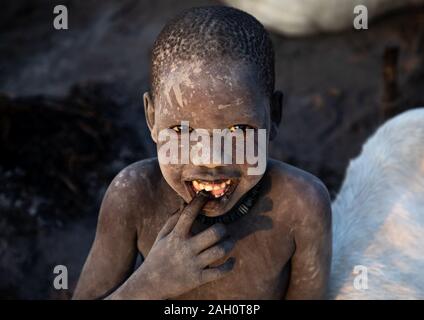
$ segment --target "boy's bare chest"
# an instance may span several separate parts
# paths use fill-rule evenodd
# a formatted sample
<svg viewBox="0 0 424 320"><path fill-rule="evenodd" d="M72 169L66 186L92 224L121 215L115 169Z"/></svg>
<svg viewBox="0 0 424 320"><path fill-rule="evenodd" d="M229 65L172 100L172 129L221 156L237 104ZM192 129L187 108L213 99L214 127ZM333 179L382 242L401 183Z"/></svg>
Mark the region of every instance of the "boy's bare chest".
<svg viewBox="0 0 424 320"><path fill-rule="evenodd" d="M260 240L260 235L253 234L245 238L237 240L236 246L228 256L235 257L236 260L234 268L229 275L219 280L206 284L187 293L177 299L200 299L204 300L211 299L282 299L286 292L289 276L289 262L292 252L292 248L287 244L282 243L266 244ZM217 262L213 265L218 265L224 262L226 258Z"/></svg>
<svg viewBox="0 0 424 320"><path fill-rule="evenodd" d="M289 277L289 262L294 250L293 242L288 232L288 228L276 226L271 216L266 213L253 212L228 226L229 233L236 241L235 247L228 257L234 257L236 261L234 268L229 275L219 280L206 284L183 295L179 299L282 299L286 291ZM155 236L158 231L145 234L144 239L139 239L139 249L143 252L148 252L153 244ZM226 258L221 261L217 261L216 265L224 262Z"/></svg>

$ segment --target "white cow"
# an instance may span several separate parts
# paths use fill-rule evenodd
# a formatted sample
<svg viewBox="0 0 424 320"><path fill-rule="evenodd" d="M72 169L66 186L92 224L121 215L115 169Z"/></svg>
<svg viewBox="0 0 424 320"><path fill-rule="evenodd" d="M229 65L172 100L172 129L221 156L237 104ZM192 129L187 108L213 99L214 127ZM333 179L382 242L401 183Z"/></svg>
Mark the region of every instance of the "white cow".
<svg viewBox="0 0 424 320"><path fill-rule="evenodd" d="M330 291L330 298L341 299L424 299L424 108L419 108L401 114L385 123L366 143L360 155L350 163L340 192L332 205L333 215L333 260Z"/></svg>
<svg viewBox="0 0 424 320"><path fill-rule="evenodd" d="M322 32L329 32L338 31L353 26L354 14L354 8L358 5L365 5L368 10L368 18L370 19L395 9L399 8L424 4L424 0L223 0L227 4L248 12L254 16L267 27L278 32L289 35L298 36L307 35Z"/></svg>

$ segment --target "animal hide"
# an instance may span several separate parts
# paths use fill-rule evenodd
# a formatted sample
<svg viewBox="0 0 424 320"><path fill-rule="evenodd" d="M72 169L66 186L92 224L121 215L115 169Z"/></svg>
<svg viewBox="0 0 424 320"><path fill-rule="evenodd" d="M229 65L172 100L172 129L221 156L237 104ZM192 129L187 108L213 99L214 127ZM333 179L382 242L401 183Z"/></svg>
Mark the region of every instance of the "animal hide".
<svg viewBox="0 0 424 320"><path fill-rule="evenodd" d="M389 11L405 7L424 4L424 0L259 0L224 0L227 4L248 12L254 16L269 29L285 34L295 36L300 36L323 32L331 32L343 30L353 25L353 21L355 17L354 10L355 6L360 5L365 5L368 10L368 18L370 19L383 14Z"/></svg>
<svg viewBox="0 0 424 320"><path fill-rule="evenodd" d="M333 215L333 258L330 291L330 298L337 299L424 299L424 120L424 108L419 108L401 114L385 123L365 144L360 155L350 163L340 192L332 205ZM365 266L368 289L355 287L355 278L364 274L354 274L355 266Z"/></svg>

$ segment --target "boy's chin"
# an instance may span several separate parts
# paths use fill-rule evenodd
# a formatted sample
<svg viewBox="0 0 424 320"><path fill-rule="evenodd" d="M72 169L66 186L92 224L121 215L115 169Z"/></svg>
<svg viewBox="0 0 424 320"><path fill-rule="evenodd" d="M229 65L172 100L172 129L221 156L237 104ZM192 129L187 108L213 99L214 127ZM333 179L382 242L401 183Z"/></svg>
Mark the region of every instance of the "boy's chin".
<svg viewBox="0 0 424 320"><path fill-rule="evenodd" d="M205 205L202 210L202 214L209 217L215 217L223 215L230 211L238 202L243 195L243 193L240 194L239 190L237 190L227 198L217 199L213 199L211 198Z"/></svg>
<svg viewBox="0 0 424 320"><path fill-rule="evenodd" d="M229 211L231 210L232 206L228 203L223 204L216 200L212 200L214 199L208 201L205 205L202 210L202 212L205 216L214 217L218 216L223 215Z"/></svg>

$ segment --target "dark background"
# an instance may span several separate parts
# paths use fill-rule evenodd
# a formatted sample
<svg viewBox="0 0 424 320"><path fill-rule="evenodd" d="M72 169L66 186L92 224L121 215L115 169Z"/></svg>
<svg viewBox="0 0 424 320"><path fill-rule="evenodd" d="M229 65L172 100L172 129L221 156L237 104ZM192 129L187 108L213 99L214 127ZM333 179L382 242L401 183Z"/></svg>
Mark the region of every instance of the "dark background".
<svg viewBox="0 0 424 320"><path fill-rule="evenodd" d="M57 2L37 0L33 1L3 1L0 13L0 298L49 299L65 299L70 297L94 236L98 209L107 185L120 170L133 162L156 154L144 121L141 94L149 88L149 56L153 41L165 23L184 8L207 4L220 4L216 1L181 1L151 0L63 1ZM272 156L315 174L325 182L332 196L336 195L349 160L360 152L361 145L385 119L404 110L424 104L423 88L424 72L424 7L392 13L372 22L366 31L349 30L335 34L327 34L295 39L272 33L276 56L276 85L286 93L283 120L278 138L272 145ZM57 263L68 266L70 290L56 291L52 285L54 267ZM65 4L69 12L69 30L54 30L53 25L53 9L56 4Z"/></svg>

